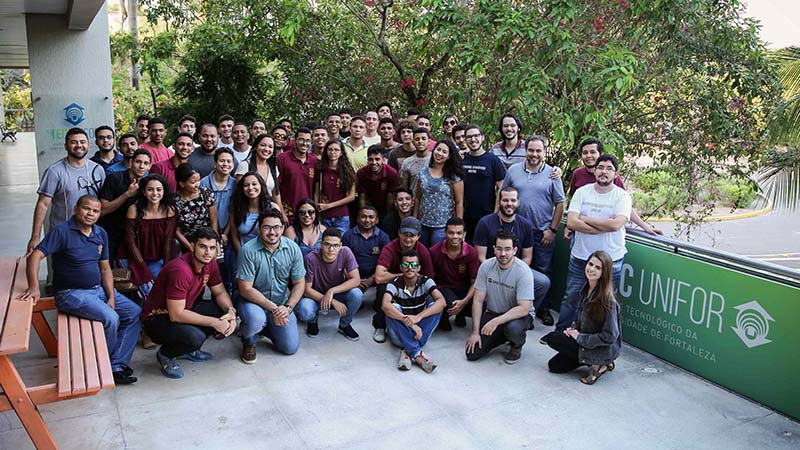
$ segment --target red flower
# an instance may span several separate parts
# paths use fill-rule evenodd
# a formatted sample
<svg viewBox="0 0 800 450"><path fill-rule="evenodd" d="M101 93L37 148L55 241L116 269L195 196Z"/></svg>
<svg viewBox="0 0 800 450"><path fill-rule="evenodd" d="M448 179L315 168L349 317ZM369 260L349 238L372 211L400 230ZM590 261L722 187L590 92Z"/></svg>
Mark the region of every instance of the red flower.
<svg viewBox="0 0 800 450"><path fill-rule="evenodd" d="M715 146L713 143L709 142L706 143L706 147L708 150L712 150L716 147Z"/></svg>
<svg viewBox="0 0 800 450"><path fill-rule="evenodd" d="M374 0L366 0L365 2L366 6L372 7L373 5L374 7Z"/></svg>
<svg viewBox="0 0 800 450"><path fill-rule="evenodd" d="M416 105L419 106L421 106L425 104L427 102L422 98L418 98L416 101Z"/></svg>

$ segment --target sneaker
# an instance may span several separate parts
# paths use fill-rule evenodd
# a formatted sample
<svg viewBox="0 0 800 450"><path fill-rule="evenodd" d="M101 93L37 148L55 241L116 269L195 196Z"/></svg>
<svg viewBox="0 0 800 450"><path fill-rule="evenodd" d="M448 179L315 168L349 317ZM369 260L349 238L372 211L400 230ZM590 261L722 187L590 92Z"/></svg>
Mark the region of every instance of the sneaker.
<svg viewBox="0 0 800 450"><path fill-rule="evenodd" d="M507 364L512 365L518 362L521 357L522 347L517 347L511 346L508 351L504 357L504 360Z"/></svg>
<svg viewBox="0 0 800 450"><path fill-rule="evenodd" d="M536 317L546 326L554 326L554 319L549 309L550 308L543 308L536 312Z"/></svg>
<svg viewBox="0 0 800 450"><path fill-rule="evenodd" d="M213 359L213 355L211 353L198 349L198 350L182 355L177 358L182 359L186 359L195 362L205 362Z"/></svg>
<svg viewBox="0 0 800 450"><path fill-rule="evenodd" d="M457 327L462 328L466 327L466 317L463 315L459 314L455 316L454 325Z"/></svg>
<svg viewBox="0 0 800 450"><path fill-rule="evenodd" d="M131 375L125 375L124 370L114 372L112 373L115 385L126 385L135 383L138 378Z"/></svg>
<svg viewBox="0 0 800 450"><path fill-rule="evenodd" d="M547 341L547 338L548 334L544 334L539 340L539 343L543 345L549 345Z"/></svg>
<svg viewBox="0 0 800 450"><path fill-rule="evenodd" d="M159 363L162 374L168 378L177 379L183 378L184 374L182 369L175 358L170 358L163 355L160 350L156 354L157 359Z"/></svg>
<svg viewBox="0 0 800 450"><path fill-rule="evenodd" d="M412 364L411 359L404 349L401 349L400 356L398 363L398 369L402 371L407 371L411 369Z"/></svg>
<svg viewBox="0 0 800 450"><path fill-rule="evenodd" d="M343 335L347 339L351 341L359 341L359 335L353 328L350 324L343 327L341 326L338 327L338 332Z"/></svg>
<svg viewBox="0 0 800 450"><path fill-rule="evenodd" d="M122 373L126 376L130 376L134 373L133 369L128 366L124 366L122 370Z"/></svg>
<svg viewBox="0 0 800 450"><path fill-rule="evenodd" d="M243 348L240 357L242 361L247 364L252 364L256 362L257 358L256 344L246 345L248 344L243 344Z"/></svg>
<svg viewBox="0 0 800 450"><path fill-rule="evenodd" d="M319 322L315 321L313 322L309 322L307 323L306 334L308 337L313 338L317 337L319 333L319 328L318 323Z"/></svg>
<svg viewBox="0 0 800 450"><path fill-rule="evenodd" d="M377 328L373 333L373 340L378 343L382 343L386 341L386 331L385 329Z"/></svg>
<svg viewBox="0 0 800 450"><path fill-rule="evenodd" d="M450 322L449 317L443 315L441 318L437 327L438 330L443 331L450 331L452 330L452 326Z"/></svg>
<svg viewBox="0 0 800 450"><path fill-rule="evenodd" d="M431 360L422 352L421 352L414 358L414 362L427 373L432 373L438 366Z"/></svg>

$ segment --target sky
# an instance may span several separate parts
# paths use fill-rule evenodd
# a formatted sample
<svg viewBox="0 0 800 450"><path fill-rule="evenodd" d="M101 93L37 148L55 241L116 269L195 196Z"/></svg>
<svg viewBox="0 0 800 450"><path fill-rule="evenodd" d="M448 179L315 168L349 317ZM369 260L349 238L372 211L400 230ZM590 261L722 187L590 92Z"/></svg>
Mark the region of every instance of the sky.
<svg viewBox="0 0 800 450"><path fill-rule="evenodd" d="M762 24L761 33L761 38L767 42L767 48L776 49L791 46L800 46L800 1L796 0L744 0L747 6L746 14L759 20Z"/></svg>

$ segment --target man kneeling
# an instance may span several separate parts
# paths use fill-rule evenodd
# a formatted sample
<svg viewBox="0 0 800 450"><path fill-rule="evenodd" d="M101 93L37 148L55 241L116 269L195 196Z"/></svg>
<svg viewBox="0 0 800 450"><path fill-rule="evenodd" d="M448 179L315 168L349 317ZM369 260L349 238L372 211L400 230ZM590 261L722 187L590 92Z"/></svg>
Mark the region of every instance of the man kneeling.
<svg viewBox="0 0 800 450"><path fill-rule="evenodd" d="M342 246L342 232L335 228L328 228L323 232L321 248L310 252L305 258L306 276L305 291L295 310L298 319L307 322L307 335L312 338L319 334L318 318L319 312L334 309L340 316L338 331L351 341L357 341L360 337L350 324L361 305L363 294L359 287L361 281L356 260L351 250Z"/></svg>
<svg viewBox="0 0 800 450"><path fill-rule="evenodd" d="M144 329L153 341L162 345L156 355L162 374L170 378L182 378L184 374L176 359L181 358L201 363L212 358L211 354L200 349L207 337L212 334L228 336L236 329L236 311L224 286L216 260L219 244L216 233L209 228L202 228L192 236L191 251L167 263L160 272L144 305L143 322ZM210 289L215 301L198 301L207 284Z"/></svg>
<svg viewBox="0 0 800 450"><path fill-rule="evenodd" d="M425 372L430 373L438 366L423 353L422 349L438 324L445 306L445 300L432 279L419 274L420 269L419 254L413 250L408 250L402 253L400 267L403 274L387 285L382 301L382 309L386 315L389 339L395 345L402 348L397 369L410 371L412 358Z"/></svg>
<svg viewBox="0 0 800 450"><path fill-rule="evenodd" d="M526 340L526 331L532 327L532 318L529 313L534 294L533 278L530 268L521 260L515 257L517 250L516 236L508 231L499 231L496 236L494 247L495 257L484 261L480 266L475 284L472 313L473 321L472 332L466 343L466 357L472 362L486 355L493 349L508 342L512 345L505 357L505 363L514 364L520 359L522 348Z"/></svg>

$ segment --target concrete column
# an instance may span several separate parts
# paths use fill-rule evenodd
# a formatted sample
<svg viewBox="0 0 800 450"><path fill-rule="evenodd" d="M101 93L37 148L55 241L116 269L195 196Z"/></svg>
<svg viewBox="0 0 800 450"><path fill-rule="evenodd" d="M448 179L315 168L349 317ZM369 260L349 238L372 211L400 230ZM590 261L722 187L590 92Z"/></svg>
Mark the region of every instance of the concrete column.
<svg viewBox="0 0 800 450"><path fill-rule="evenodd" d="M0 82L0 125L6 126L5 125L5 112L4 105L2 99L3 90L2 89L2 85Z"/></svg>
<svg viewBox="0 0 800 450"><path fill-rule="evenodd" d="M36 124L35 131L39 176L53 162L65 156L64 139L67 130L75 126L86 129L91 145L89 157L97 150L94 144L94 129L101 125L114 125L110 53L107 9L104 3L86 31L68 31L65 15L26 15L27 36L34 112Z"/></svg>

